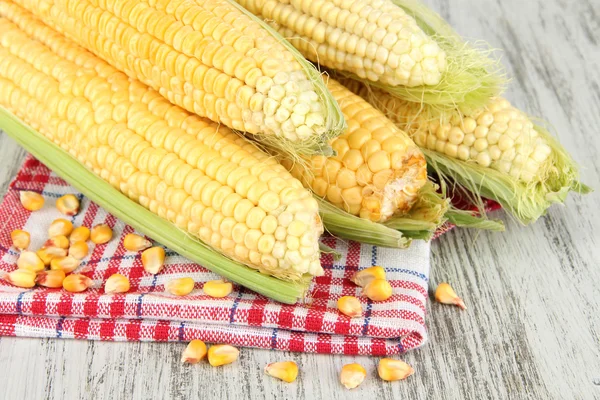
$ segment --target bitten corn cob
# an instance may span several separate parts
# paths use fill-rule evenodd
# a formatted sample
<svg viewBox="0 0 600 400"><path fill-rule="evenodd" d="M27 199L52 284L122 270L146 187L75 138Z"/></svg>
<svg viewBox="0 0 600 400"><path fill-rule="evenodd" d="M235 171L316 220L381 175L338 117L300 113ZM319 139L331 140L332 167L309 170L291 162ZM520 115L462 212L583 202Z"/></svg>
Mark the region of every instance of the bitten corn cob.
<svg viewBox="0 0 600 400"><path fill-rule="evenodd" d="M15 0L50 26L94 53L128 75L150 86L173 103L189 111L238 130L273 138L269 143L281 143L280 139L295 142L320 142L325 134L333 130L336 135L343 129L343 120L330 96L318 80L318 72L266 25L230 0L193 1L187 0L162 1L114 0ZM104 106L102 113L118 113L120 109L114 104Z"/></svg>
<svg viewBox="0 0 600 400"><path fill-rule="evenodd" d="M0 103L73 155L97 174L134 200L230 257L268 274L290 280L297 280L304 274L318 275L323 272L319 262L318 238L323 231L316 200L285 169L244 139L226 128L200 118L170 104L156 92L127 77L99 59L59 35L13 4L0 1ZM107 107L113 111L107 114L103 110Z"/></svg>

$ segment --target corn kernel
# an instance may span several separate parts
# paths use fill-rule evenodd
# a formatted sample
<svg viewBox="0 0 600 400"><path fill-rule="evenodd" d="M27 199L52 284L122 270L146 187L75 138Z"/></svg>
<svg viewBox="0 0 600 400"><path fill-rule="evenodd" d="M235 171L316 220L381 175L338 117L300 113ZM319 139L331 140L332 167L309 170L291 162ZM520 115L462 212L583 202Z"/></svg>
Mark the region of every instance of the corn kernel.
<svg viewBox="0 0 600 400"><path fill-rule="evenodd" d="M50 265L53 259L59 257L63 257L67 256L67 250L59 247L46 247L44 246L36 252L38 256L46 266Z"/></svg>
<svg viewBox="0 0 600 400"><path fill-rule="evenodd" d="M337 306L339 310L342 314L346 315L352 318L356 317L360 317L362 314L362 307L359 299L353 296L344 296L339 298L337 302Z"/></svg>
<svg viewBox="0 0 600 400"><path fill-rule="evenodd" d="M380 360L377 370L380 378L386 381L394 381L401 380L405 379L414 373L414 369L409 365L401 360L397 360L386 358Z"/></svg>
<svg viewBox="0 0 600 400"><path fill-rule="evenodd" d="M55 247L64 249L68 249L69 247L69 240L66 236L62 235L58 235L49 239L45 242L44 247Z"/></svg>
<svg viewBox="0 0 600 400"><path fill-rule="evenodd" d="M203 289L204 293L211 297L218 298L222 298L228 296L232 292L233 286L231 282L226 282L222 280L215 280L211 281L208 281L204 284Z"/></svg>
<svg viewBox="0 0 600 400"><path fill-rule="evenodd" d="M165 252L163 248L158 246L155 246L143 251L141 257L142 263L144 268L146 272L153 274L157 274L163 270L164 266L165 256Z"/></svg>
<svg viewBox="0 0 600 400"><path fill-rule="evenodd" d="M392 288L388 281L381 279L374 279L368 284L364 287L363 292L368 298L374 301L384 301L388 299L392 296Z"/></svg>
<svg viewBox="0 0 600 400"><path fill-rule="evenodd" d="M65 256L63 257L56 257L51 260L50 266L51 270L62 270L67 274L72 272L79 267L81 261L71 256Z"/></svg>
<svg viewBox="0 0 600 400"><path fill-rule="evenodd" d="M265 373L273 377L277 378L286 382L290 383L296 380L298 373L298 367L296 363L291 361L286 361L282 362L277 362L268 364L265 368Z"/></svg>
<svg viewBox="0 0 600 400"><path fill-rule="evenodd" d="M451 286L447 283L440 283L437 288L435 292L435 300L443 304L448 304L457 306L462 309L466 311L466 306L462 299L457 295Z"/></svg>
<svg viewBox="0 0 600 400"><path fill-rule="evenodd" d="M207 352L207 348L206 344L202 341L198 339L193 339L188 345L184 351L182 355L182 360L181 358L182 363L196 364L206 357Z"/></svg>
<svg viewBox="0 0 600 400"><path fill-rule="evenodd" d="M89 278L83 275L79 274L70 274L64 279L63 283L63 287L66 291L75 293L82 292L93 286L93 281Z"/></svg>
<svg viewBox="0 0 600 400"><path fill-rule="evenodd" d="M130 283L129 279L125 276L121 274L115 273L108 278L105 283L104 288L105 293L127 293L130 289Z"/></svg>
<svg viewBox="0 0 600 400"><path fill-rule="evenodd" d="M188 277L183 277L185 278L181 278L175 279L170 281L165 284L165 289L170 293L177 296L184 296L190 293L194 290L194 285L195 283L193 279Z"/></svg>
<svg viewBox="0 0 600 400"><path fill-rule="evenodd" d="M69 236L73 230L73 226L71 222L65 219L57 219L52 222L48 230L48 236L52 238L60 235Z"/></svg>
<svg viewBox="0 0 600 400"><path fill-rule="evenodd" d="M90 229L84 226L80 226L80 227L75 228L72 232L69 238L69 239L72 243L81 241L82 242L87 242L90 236Z"/></svg>
<svg viewBox="0 0 600 400"><path fill-rule="evenodd" d="M43 196L38 193L29 191L20 191L20 201L24 208L30 211L36 211L42 208L44 204L45 200L44 200Z"/></svg>
<svg viewBox="0 0 600 400"><path fill-rule="evenodd" d="M64 270L59 269L53 270L43 271L37 274L36 281L38 285L50 288L61 288L66 275Z"/></svg>
<svg viewBox="0 0 600 400"><path fill-rule="evenodd" d="M66 194L57 199L56 204L57 209L63 214L70 216L76 215L79 211L80 205L80 201L75 195L71 194Z"/></svg>
<svg viewBox="0 0 600 400"><path fill-rule="evenodd" d="M81 242L75 242L71 244L68 254L73 257L77 259L81 260L86 257L89 251L89 248L86 242L85 242L79 241Z"/></svg>
<svg viewBox="0 0 600 400"><path fill-rule="evenodd" d="M212 345L208 350L208 360L211 366L220 366L234 362L238 358L239 354L239 350L233 346L227 345Z"/></svg>
<svg viewBox="0 0 600 400"><path fill-rule="evenodd" d="M340 380L342 384L348 389L353 389L359 386L363 382L366 377L367 373L364 367L357 363L350 364L343 365L340 375Z"/></svg>
<svg viewBox="0 0 600 400"><path fill-rule="evenodd" d="M104 244L110 241L112 238L113 233L111 228L105 224L100 224L93 227L91 231L90 237L92 242L96 244Z"/></svg>
<svg viewBox="0 0 600 400"><path fill-rule="evenodd" d="M373 266L360 271L354 274L351 279L357 286L364 287L374 279L381 279L385 280L386 276L384 268L377 266Z"/></svg>
<svg viewBox="0 0 600 400"><path fill-rule="evenodd" d="M11 236L12 242L14 247L19 250L22 251L27 249L30 243L30 235L28 232L21 230L14 230L11 232Z"/></svg>
<svg viewBox="0 0 600 400"><path fill-rule="evenodd" d="M3 278L10 283L15 286L23 288L31 288L35 286L36 272L30 270L24 269L17 269L3 276Z"/></svg>
<svg viewBox="0 0 600 400"><path fill-rule="evenodd" d="M19 256L17 260L17 265L19 269L23 269L31 271L35 273L35 272L44 271L45 267L44 263L36 253L31 251L23 251Z"/></svg>
<svg viewBox="0 0 600 400"><path fill-rule="evenodd" d="M152 243L144 237L131 233L126 235L123 241L123 244L126 250L136 252L144 250L151 247Z"/></svg>

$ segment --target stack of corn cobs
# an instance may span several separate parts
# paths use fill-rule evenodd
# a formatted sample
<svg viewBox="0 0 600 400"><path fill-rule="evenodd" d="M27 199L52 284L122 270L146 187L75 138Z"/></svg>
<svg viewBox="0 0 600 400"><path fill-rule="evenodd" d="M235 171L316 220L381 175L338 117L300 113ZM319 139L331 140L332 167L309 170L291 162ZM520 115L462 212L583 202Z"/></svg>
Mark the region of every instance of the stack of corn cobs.
<svg viewBox="0 0 600 400"><path fill-rule="evenodd" d="M312 276L322 275L319 239L324 230L339 237L389 247L407 247L413 239L428 239L446 219L461 225L500 230L502 223L485 218L482 199L493 199L522 223L530 223L541 217L552 203L564 201L569 191L585 192L589 189L578 182L577 165L545 129L500 96L506 80L494 52L465 43L443 19L416 0L205 0L0 0L0 126L23 146L81 192L145 234L235 282L287 303L300 298ZM465 191L480 209L473 213L454 209L447 198L449 186Z"/></svg>

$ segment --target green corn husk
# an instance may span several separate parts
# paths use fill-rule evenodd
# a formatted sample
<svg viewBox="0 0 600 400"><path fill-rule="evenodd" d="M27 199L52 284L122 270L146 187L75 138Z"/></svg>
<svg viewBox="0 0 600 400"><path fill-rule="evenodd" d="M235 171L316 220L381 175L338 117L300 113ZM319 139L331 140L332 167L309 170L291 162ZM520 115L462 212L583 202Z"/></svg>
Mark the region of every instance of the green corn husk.
<svg viewBox="0 0 600 400"><path fill-rule="evenodd" d="M479 212L474 212L456 209L451 209L446 212L445 216L450 223L462 228L469 228L499 232L505 231L505 227L503 222L499 220L490 220L484 215L479 215Z"/></svg>
<svg viewBox="0 0 600 400"><path fill-rule="evenodd" d="M312 278L306 275L300 282L289 282L265 275L225 256L209 247L166 220L153 213L127 197L105 181L86 168L65 151L25 124L4 108L0 107L0 127L23 147L87 197L121 220L165 246L238 284L283 303L293 304L304 297Z"/></svg>

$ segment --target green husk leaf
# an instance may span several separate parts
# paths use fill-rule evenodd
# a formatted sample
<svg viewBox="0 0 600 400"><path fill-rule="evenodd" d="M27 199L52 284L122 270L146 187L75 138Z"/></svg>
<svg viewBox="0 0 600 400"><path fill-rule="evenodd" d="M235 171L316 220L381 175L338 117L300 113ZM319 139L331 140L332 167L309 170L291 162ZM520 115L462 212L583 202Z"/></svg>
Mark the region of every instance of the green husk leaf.
<svg viewBox="0 0 600 400"><path fill-rule="evenodd" d="M505 227L503 222L499 220L491 220L486 217L481 215L477 212L465 211L467 210L452 209L448 210L445 216L450 223L462 228L470 228L500 232L504 231Z"/></svg>
<svg viewBox="0 0 600 400"><path fill-rule="evenodd" d="M311 277L306 275L299 282L289 282L262 274L213 250L202 242L128 198L108 183L87 169L68 153L25 124L4 108L0 107L0 127L18 143L57 174L87 197L121 220L165 246L234 282L273 299L284 303L293 304L304 297L310 283Z"/></svg>

